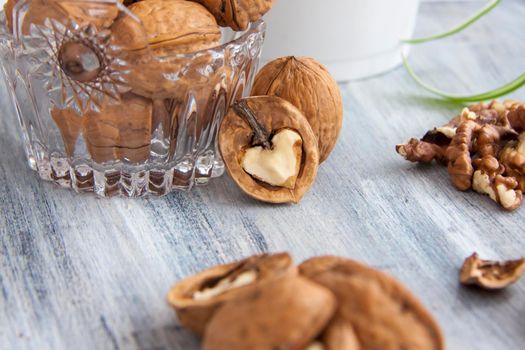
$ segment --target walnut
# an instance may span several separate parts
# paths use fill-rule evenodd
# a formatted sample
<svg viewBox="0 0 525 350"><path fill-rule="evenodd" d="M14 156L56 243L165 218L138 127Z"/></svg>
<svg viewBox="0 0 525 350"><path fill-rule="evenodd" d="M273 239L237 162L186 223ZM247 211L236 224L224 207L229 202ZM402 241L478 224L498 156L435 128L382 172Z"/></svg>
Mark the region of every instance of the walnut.
<svg viewBox="0 0 525 350"><path fill-rule="evenodd" d="M477 170L474 172L472 184L472 188L479 193L486 194L493 200L498 203L504 208L508 210L514 210L521 206L523 198L522 191L518 189L518 183L514 177L503 176L505 169L493 155L487 155L482 158L477 159L473 162Z"/></svg>
<svg viewBox="0 0 525 350"><path fill-rule="evenodd" d="M341 317L335 316L325 329L317 342L317 345L320 350L360 350L360 344L352 324Z"/></svg>
<svg viewBox="0 0 525 350"><path fill-rule="evenodd" d="M270 62L259 71L255 79L252 91L252 96L269 95L274 95L282 98L290 102L303 112L318 139L320 162L326 160L336 144L342 125L343 109L342 100L339 88L336 82L325 68L313 58L289 56L280 58Z"/></svg>
<svg viewBox="0 0 525 350"><path fill-rule="evenodd" d="M446 159L445 155L446 147L443 147L436 144L418 140L412 137L406 144L400 144L396 146L397 153L407 160L414 162L429 163L433 161L433 160L442 161Z"/></svg>
<svg viewBox="0 0 525 350"><path fill-rule="evenodd" d="M287 101L275 96L262 96L249 98L238 101L225 117L221 125L219 133L219 144L221 153L230 176L244 192L256 199L271 203L277 203L298 202L312 185L316 175L318 166L318 159L317 140L308 122L299 110Z"/></svg>
<svg viewBox="0 0 525 350"><path fill-rule="evenodd" d="M254 22L258 20L272 8L273 0L193 0L205 6L215 17L220 25L229 27L237 31L246 30L250 22Z"/></svg>
<svg viewBox="0 0 525 350"><path fill-rule="evenodd" d="M385 274L351 260L329 256L313 258L302 263L298 268L301 275L331 290L335 295L338 302L338 307L335 318L347 322L352 326L359 343L359 349L444 349L444 341L439 327L428 312L413 295L398 282Z"/></svg>
<svg viewBox="0 0 525 350"><path fill-rule="evenodd" d="M119 14L119 9L116 4L108 2L81 2L53 0L31 0L25 13L21 12L23 14L22 25L22 34L29 35L32 24L39 25L43 25L47 18L66 24L72 19L77 25L84 25L90 23L97 27L109 27ZM14 19L13 16L18 16L18 13L13 13L14 7L19 0L8 0L4 6L8 28L13 31L12 23Z"/></svg>
<svg viewBox="0 0 525 350"><path fill-rule="evenodd" d="M296 275L296 270L288 253L270 255L265 254L253 256L235 263L217 266L201 272L177 283L169 292L168 301L176 311L180 321L183 325L198 334L203 334L206 326L216 310L228 301L246 294L250 293L260 285L270 281Z"/></svg>
<svg viewBox="0 0 525 350"><path fill-rule="evenodd" d="M480 260L478 253L474 253L465 260L460 272L460 282L467 285L475 285L487 289L502 289L514 283L522 276L525 271L525 258L500 262L501 261Z"/></svg>
<svg viewBox="0 0 525 350"><path fill-rule="evenodd" d="M51 111L51 115L53 119L60 131L64 145L66 153L69 157L73 156L75 152L75 148L77 140L80 135L82 129L83 121L83 117L73 110L71 109L67 109L61 110L55 107Z"/></svg>
<svg viewBox="0 0 525 350"><path fill-rule="evenodd" d="M205 8L198 4L190 1L182 0L145 0L130 5L129 8L142 22L146 32L149 46L153 51L155 55L162 56L168 55L194 52L213 47L218 45L220 41L221 35L220 29L214 18Z"/></svg>
<svg viewBox="0 0 525 350"><path fill-rule="evenodd" d="M219 45L221 36L220 29L212 15L202 6L193 2L182 0L146 0L132 4L129 8L142 22L128 16L119 17L111 27L113 44L123 48L122 58L129 66L127 81L134 93L154 99L174 98L179 100L183 100L189 88L198 88L216 83L217 78L230 76L229 68L223 67L214 67L215 70L210 72L211 55L198 55L190 59L176 54L185 54L214 47ZM208 74L201 74L205 68Z"/></svg>
<svg viewBox="0 0 525 350"><path fill-rule="evenodd" d="M206 329L202 349L207 350L285 349L305 349L330 320L336 308L335 298L331 292L323 287L300 277L285 278L277 283L268 283L260 286L252 293L228 302L216 312Z"/></svg>
<svg viewBox="0 0 525 350"><path fill-rule="evenodd" d="M98 163L115 160L125 160L132 163L144 161L149 158L151 138L152 110L152 101L143 97L129 93L122 95L120 102L108 101L100 107L99 113L92 110L85 113L82 118L83 122L83 131L89 153L94 161Z"/></svg>
<svg viewBox="0 0 525 350"><path fill-rule="evenodd" d="M482 103L464 108L460 114L445 125L427 132L421 140L411 139L405 144L397 145L396 150L401 156L410 161L428 163L435 159L439 162L447 163L450 177L455 187L461 190L473 189L488 196L509 211L520 207L523 199L522 193L525 188L525 147L517 144L518 131L525 130L525 109L522 104L512 101L499 102L494 101L489 104Z"/></svg>

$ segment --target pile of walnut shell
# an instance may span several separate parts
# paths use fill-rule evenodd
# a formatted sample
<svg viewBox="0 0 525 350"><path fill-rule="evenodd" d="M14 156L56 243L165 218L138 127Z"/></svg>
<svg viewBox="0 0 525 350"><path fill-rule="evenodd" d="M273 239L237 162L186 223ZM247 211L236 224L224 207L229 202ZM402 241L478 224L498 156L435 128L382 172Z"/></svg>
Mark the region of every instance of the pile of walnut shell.
<svg viewBox="0 0 525 350"><path fill-rule="evenodd" d="M422 349L444 350L444 342L439 327L428 312L413 295L398 282L381 272L351 260L329 256L312 258L295 267L288 253L271 255L265 254L251 257L238 262L214 267L182 280L172 288L168 296L168 303L175 309L181 324L203 337L202 348L206 350L272 350L276 349L287 350Z"/></svg>
<svg viewBox="0 0 525 350"><path fill-rule="evenodd" d="M525 105L516 101L506 101L502 103L494 101L489 104L481 103L464 109L461 114L453 119L447 124L429 131L421 140L411 139L405 144L397 145L396 149L398 153L408 160L414 162L428 163L434 160L441 163L447 164L449 175L455 187L462 191L472 189L488 196L507 210L513 210L521 206L525 189Z"/></svg>

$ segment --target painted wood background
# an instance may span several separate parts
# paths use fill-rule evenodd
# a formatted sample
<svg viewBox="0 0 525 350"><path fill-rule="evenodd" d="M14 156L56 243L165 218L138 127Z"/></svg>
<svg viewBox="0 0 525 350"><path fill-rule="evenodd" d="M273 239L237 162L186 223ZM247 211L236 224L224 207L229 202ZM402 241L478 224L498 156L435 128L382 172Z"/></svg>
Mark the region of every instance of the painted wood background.
<svg viewBox="0 0 525 350"><path fill-rule="evenodd" d="M344 129L333 156L321 167L316 185L299 206L270 206L255 202L242 194L226 176L190 193L176 193L160 199L134 200L115 199L107 200L72 193L39 180L26 166L14 118L9 112L5 89L1 89L0 151L0 349L198 349L198 340L181 328L165 301L166 292L176 280L209 266L263 251L290 251L298 261L317 254L336 254L354 258L384 270L401 280L421 298L442 326L450 349L521 349L525 347L525 280L498 294L458 286L458 269L465 257L475 250L488 258L503 259L525 255L524 208L512 213L505 212L487 198L474 193L460 193L450 185L445 168L418 166L407 163L395 154L394 145L412 136L421 136L427 129L445 122L462 107L434 99L418 88L401 68L382 76L342 86L345 105ZM429 81L442 88L460 92L480 92L513 78L525 70L525 26L525 1L507 0L493 14L459 37L415 49L411 58L418 71ZM431 34L455 24L479 7L480 3L425 3L421 9L417 35ZM525 101L525 89L512 95Z"/></svg>

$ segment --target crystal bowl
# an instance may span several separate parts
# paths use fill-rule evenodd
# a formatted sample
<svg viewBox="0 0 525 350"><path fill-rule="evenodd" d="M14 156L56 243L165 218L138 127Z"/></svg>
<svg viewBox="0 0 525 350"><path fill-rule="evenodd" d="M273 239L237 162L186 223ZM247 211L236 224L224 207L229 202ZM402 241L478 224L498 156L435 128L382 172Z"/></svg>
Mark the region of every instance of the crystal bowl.
<svg viewBox="0 0 525 350"><path fill-rule="evenodd" d="M160 56L147 49L140 53L140 59L136 59L129 50L118 44L124 40L114 37L115 32L107 20L108 15L127 19L140 29L143 25L119 0L19 0L13 8L0 13L0 44L2 73L20 125L21 136L30 168L36 171L41 178L78 192L93 192L100 196L127 196L164 195L173 190L188 190L194 185L206 184L210 179L224 174L224 166L218 150L217 135L220 122L232 101L248 94L256 71L265 35L265 24L261 21L252 24L246 32L238 33L223 28L222 46L189 54L165 52ZM34 23L27 24L26 16L38 17ZM56 15L66 8L68 16ZM78 21L78 13L82 14L83 21Z"/></svg>

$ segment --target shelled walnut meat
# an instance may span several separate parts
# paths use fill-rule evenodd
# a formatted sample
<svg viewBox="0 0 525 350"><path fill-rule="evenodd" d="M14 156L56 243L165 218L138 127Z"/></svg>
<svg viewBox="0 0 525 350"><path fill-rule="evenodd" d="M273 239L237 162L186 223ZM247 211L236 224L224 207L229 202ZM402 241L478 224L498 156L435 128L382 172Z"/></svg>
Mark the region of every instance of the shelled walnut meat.
<svg viewBox="0 0 525 350"><path fill-rule="evenodd" d="M198 334L203 334L206 326L210 319L219 307L228 301L246 294L258 288L263 284L273 280L296 275L296 269L293 265L291 257L285 253L270 255L266 254L253 256L238 262L214 267L182 280L173 287L168 296L168 302L175 309L182 324Z"/></svg>
<svg viewBox="0 0 525 350"><path fill-rule="evenodd" d="M431 316L412 294L399 283L383 273L348 259L328 256L313 258L299 265L299 276L288 255L277 255L287 257L286 264L280 264L280 269L268 269L268 271L280 271L277 276L259 281L253 272L258 273L249 262L257 262L260 256L249 258L237 263L212 268L180 282L171 291L168 299L173 300L174 291L195 301L210 298L213 302L213 312L206 311L206 321L199 323L199 334L203 334L203 350L243 350L248 349L271 350L277 349L304 350L369 350L376 349L439 350L444 349L444 342L439 328ZM187 322L175 305L182 324L189 327ZM222 297L219 304L213 299ZM219 273L216 269L229 271Z"/></svg>
<svg viewBox="0 0 525 350"><path fill-rule="evenodd" d="M298 108L304 115L310 124L318 140L320 162L326 160L336 144L342 125L343 109L342 98L337 83L325 68L313 58L288 56L280 58L270 62L259 71L255 79L252 91L252 96L273 95L283 98Z"/></svg>
<svg viewBox="0 0 525 350"><path fill-rule="evenodd" d="M276 96L259 96L239 100L224 118L219 131L219 142L220 150L229 174L244 192L256 199L271 203L278 203L299 202L305 193L312 185L316 175L319 162L319 157L316 138L308 122L302 113L290 103Z"/></svg>
<svg viewBox="0 0 525 350"><path fill-rule="evenodd" d="M482 103L465 108L462 113L443 126L430 131L420 140L412 138L405 144L396 145L396 151L407 160L414 162L429 163L433 160L447 164L450 178L456 188L463 191L471 189L488 196L507 210L513 210L521 206L525 187L525 166L525 148L521 145L525 137L525 106L515 101L506 101L502 103L495 101L489 104Z"/></svg>

